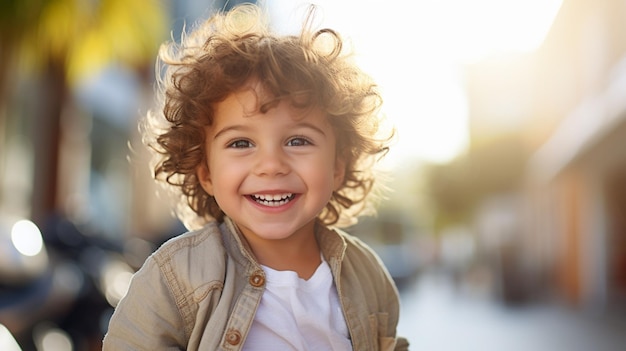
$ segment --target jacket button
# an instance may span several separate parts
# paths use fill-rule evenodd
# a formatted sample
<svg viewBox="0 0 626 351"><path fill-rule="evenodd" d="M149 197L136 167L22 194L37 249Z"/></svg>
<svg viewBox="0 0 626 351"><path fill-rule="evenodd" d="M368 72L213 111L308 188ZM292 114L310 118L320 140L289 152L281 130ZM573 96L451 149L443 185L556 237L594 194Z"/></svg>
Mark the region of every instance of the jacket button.
<svg viewBox="0 0 626 351"><path fill-rule="evenodd" d="M249 283L254 287L260 287L264 285L265 281L265 279L263 275L258 273L254 273L256 274L251 275L249 279Z"/></svg>
<svg viewBox="0 0 626 351"><path fill-rule="evenodd" d="M241 335L239 331L235 330L231 330L229 331L228 331L225 338L227 343L234 346L234 345L238 345L241 341Z"/></svg>

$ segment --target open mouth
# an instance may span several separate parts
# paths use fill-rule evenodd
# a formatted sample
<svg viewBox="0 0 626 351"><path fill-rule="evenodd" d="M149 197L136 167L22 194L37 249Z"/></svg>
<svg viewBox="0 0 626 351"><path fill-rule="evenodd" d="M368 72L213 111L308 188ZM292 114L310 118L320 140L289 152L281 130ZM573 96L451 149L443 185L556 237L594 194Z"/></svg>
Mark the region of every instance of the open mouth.
<svg viewBox="0 0 626 351"><path fill-rule="evenodd" d="M291 193L286 193L284 194L256 194L250 195L251 199L259 204L266 206L272 207L276 207L281 206L286 204L295 198L295 194Z"/></svg>

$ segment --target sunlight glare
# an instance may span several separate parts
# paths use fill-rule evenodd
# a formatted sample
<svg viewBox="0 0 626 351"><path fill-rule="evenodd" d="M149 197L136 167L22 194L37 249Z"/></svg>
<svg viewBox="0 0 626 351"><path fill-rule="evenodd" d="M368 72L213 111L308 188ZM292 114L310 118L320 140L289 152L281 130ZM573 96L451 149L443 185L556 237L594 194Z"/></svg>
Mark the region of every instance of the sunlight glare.
<svg viewBox="0 0 626 351"><path fill-rule="evenodd" d="M474 0L470 1L458 0L430 1L428 10L441 15L429 17L433 23L428 24L442 33L440 39L449 41L449 53L462 63L470 63L479 61L491 55L506 52L530 52L536 50L544 40L562 4L562 0Z"/></svg>
<svg viewBox="0 0 626 351"><path fill-rule="evenodd" d="M30 257L35 256L41 252L43 248L43 239L39 229L32 221L26 220L20 220L13 225L11 232L11 238L14 246L21 254Z"/></svg>
<svg viewBox="0 0 626 351"><path fill-rule="evenodd" d="M11 333L3 324L0 324L0 350L7 351L21 351L20 347Z"/></svg>
<svg viewBox="0 0 626 351"><path fill-rule="evenodd" d="M285 32L297 31L301 15L309 2L319 5L319 25L334 28L349 40L347 44L355 49L359 62L365 71L371 74L380 86L385 100L384 108L389 120L399 130L398 143L390 150L391 164L417 160L444 164L464 151L469 143L469 114L467 97L463 85L462 67L466 64L477 62L495 54L506 52L529 52L537 49L544 40L561 6L562 0L418 0L409 2L393 3L380 0L363 1L301 0L267 0L277 30Z"/></svg>
<svg viewBox="0 0 626 351"><path fill-rule="evenodd" d="M69 334L63 330L58 328L51 328L42 332L37 341L38 346L38 350L45 351L71 351L74 349L73 344L71 338Z"/></svg>
<svg viewBox="0 0 626 351"><path fill-rule="evenodd" d="M134 273L131 267L121 260L113 260L104 267L103 273L101 279L101 283L104 288L106 299L112 307L115 307L126 294L130 285Z"/></svg>

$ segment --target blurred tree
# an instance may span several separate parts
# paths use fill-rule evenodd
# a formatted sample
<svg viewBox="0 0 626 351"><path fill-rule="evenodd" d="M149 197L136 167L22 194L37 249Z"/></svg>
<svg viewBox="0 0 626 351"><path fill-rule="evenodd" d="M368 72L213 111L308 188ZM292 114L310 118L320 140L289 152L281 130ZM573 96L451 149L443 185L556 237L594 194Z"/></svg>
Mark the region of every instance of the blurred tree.
<svg viewBox="0 0 626 351"><path fill-rule="evenodd" d="M515 135L502 135L502 136L471 150L448 164L430 166L427 172L427 180L429 196L435 208L435 230L439 231L447 226L458 224L467 224L471 219L473 212L482 200L492 195L514 191L520 186L527 157L525 149L519 137Z"/></svg>
<svg viewBox="0 0 626 351"><path fill-rule="evenodd" d="M41 3L43 0L36 1L18 0L3 0L0 4L0 83L6 82L7 69L9 65L15 49L29 25L36 21L36 13L37 3ZM0 84L0 105L6 96L6 84Z"/></svg>
<svg viewBox="0 0 626 351"><path fill-rule="evenodd" d="M0 152L0 178L4 173L5 163L5 159L7 124L7 109L8 89L9 85L8 80L10 69L13 65L16 58L15 51L27 27L35 21L36 15L33 9L37 1L3 0L0 3L0 147L3 152ZM2 189L0 186L0 198L3 198Z"/></svg>
<svg viewBox="0 0 626 351"><path fill-rule="evenodd" d="M35 76L40 86L32 98L35 105L35 115L19 117L32 119L35 156L32 204L32 218L40 222L48 214L56 210L57 202L57 185L61 115L68 105L72 103L71 88L83 78L96 73L107 65L113 63L120 63L143 71L152 64L159 44L165 37L169 23L162 2L158 0L95 0L89 1L67 0L3 0L0 5L0 116L5 109L7 90L11 85L7 80L7 73L17 68ZM3 126L5 117L0 117L0 133L4 130Z"/></svg>

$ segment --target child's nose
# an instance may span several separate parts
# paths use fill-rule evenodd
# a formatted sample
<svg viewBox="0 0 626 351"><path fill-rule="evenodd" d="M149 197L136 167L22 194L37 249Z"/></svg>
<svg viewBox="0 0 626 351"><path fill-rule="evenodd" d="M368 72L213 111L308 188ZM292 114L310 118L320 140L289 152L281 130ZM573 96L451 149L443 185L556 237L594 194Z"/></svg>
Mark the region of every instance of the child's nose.
<svg viewBox="0 0 626 351"><path fill-rule="evenodd" d="M283 150L279 148L271 148L258 151L255 167L255 174L260 175L271 176L288 174L289 170L289 165L287 160L287 156Z"/></svg>

